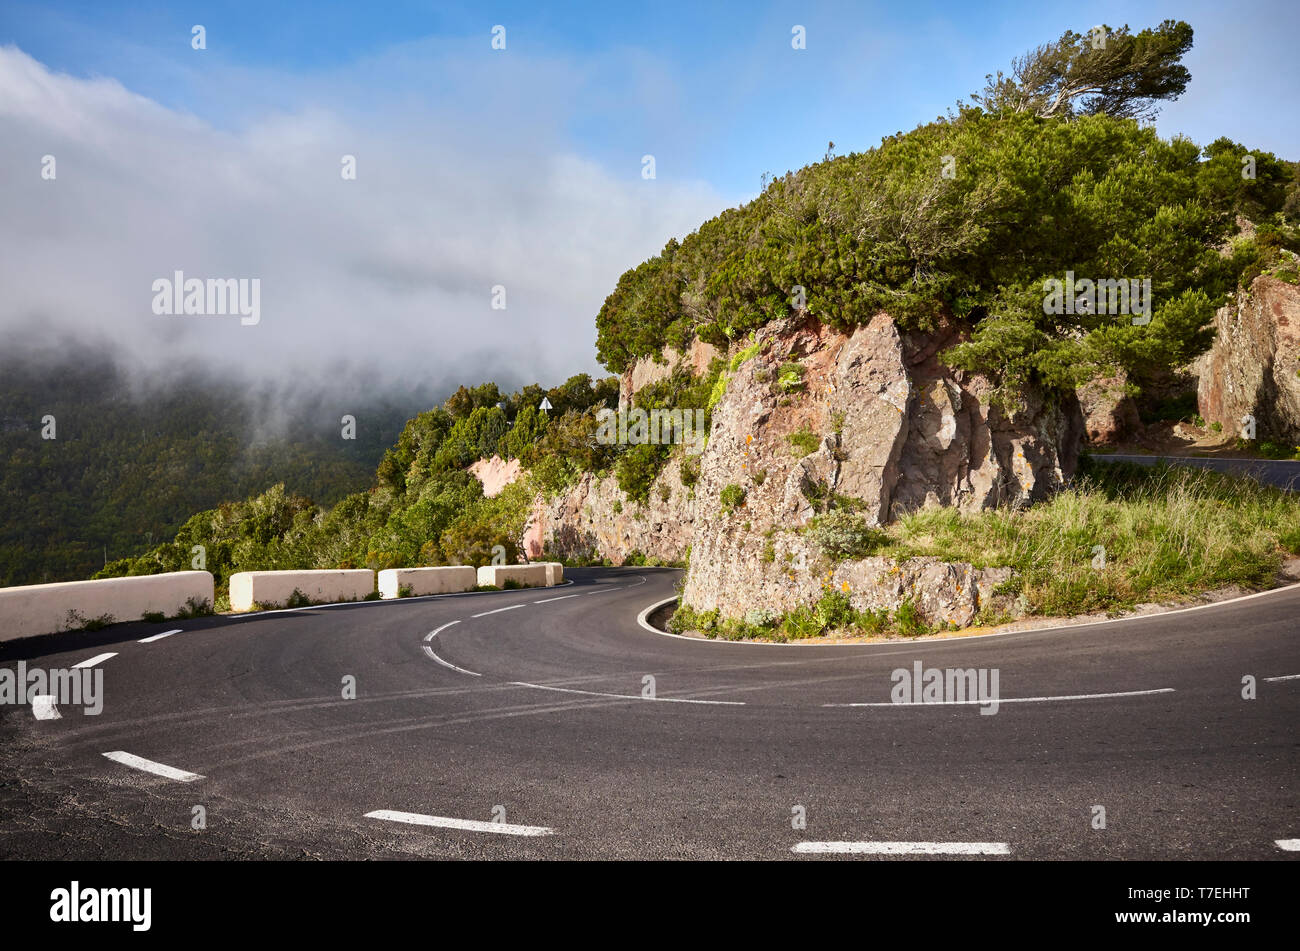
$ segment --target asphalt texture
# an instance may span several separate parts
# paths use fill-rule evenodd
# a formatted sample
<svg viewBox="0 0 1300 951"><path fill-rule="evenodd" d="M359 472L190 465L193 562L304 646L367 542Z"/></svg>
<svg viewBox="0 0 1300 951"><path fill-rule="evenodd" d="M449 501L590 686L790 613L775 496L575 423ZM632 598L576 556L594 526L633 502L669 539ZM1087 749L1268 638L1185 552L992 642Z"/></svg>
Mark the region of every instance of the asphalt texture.
<svg viewBox="0 0 1300 951"><path fill-rule="evenodd" d="M1218 472L1254 478L1261 483L1292 491L1300 489L1300 462L1291 460L1276 460L1241 458L1194 457L1097 453L1092 456L1097 461L1119 461L1151 466L1160 463L1208 469Z"/></svg>
<svg viewBox="0 0 1300 951"><path fill-rule="evenodd" d="M1300 838L1300 677L1299 615L1300 586L1192 611L1004 635L845 646L722 643L669 637L642 628L637 614L672 595L680 573L666 568L572 569L565 587L410 599L155 624L140 623L0 644L0 667L66 668L105 652L103 710L98 716L64 704L57 719L37 719L30 705L0 706L0 857L60 859L396 858L567 859L591 858L828 859L792 850L805 841L1003 843L1007 852L973 859L1295 859L1276 842ZM893 671L924 667L997 670L1000 704L993 715L977 704L892 704ZM188 783L148 773L104 757L116 750L202 776ZM367 816L377 809L495 825L498 829L413 825ZM183 631L148 644L138 640L174 627ZM545 834L506 834L514 825L550 831ZM1242 698L1245 677L1255 678L1255 699Z"/></svg>

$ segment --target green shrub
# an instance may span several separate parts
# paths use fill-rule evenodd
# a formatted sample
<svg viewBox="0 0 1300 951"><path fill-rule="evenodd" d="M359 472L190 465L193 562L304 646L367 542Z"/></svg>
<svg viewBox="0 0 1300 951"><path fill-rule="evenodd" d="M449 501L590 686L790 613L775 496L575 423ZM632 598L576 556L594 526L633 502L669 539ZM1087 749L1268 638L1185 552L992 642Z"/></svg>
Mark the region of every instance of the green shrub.
<svg viewBox="0 0 1300 951"><path fill-rule="evenodd" d="M833 510L812 520L805 533L833 560L858 559L869 557L890 540L883 530L869 526L861 515L848 510Z"/></svg>
<svg viewBox="0 0 1300 951"><path fill-rule="evenodd" d="M805 456L817 451L821 443L821 438L806 424L799 430L786 436L788 443L797 451L800 456Z"/></svg>
<svg viewBox="0 0 1300 951"><path fill-rule="evenodd" d="M782 365L778 373L776 384L780 390L787 393L803 389L805 368L797 362L788 362Z"/></svg>
<svg viewBox="0 0 1300 951"><path fill-rule="evenodd" d="M840 591L830 590L823 594L815 608L815 614L822 629L844 627L853 623L856 613L851 605L849 595Z"/></svg>
<svg viewBox="0 0 1300 951"><path fill-rule="evenodd" d="M912 599L907 599L895 610L893 618L893 627L899 634L910 637L921 636L931 632L931 628L922 615Z"/></svg>
<svg viewBox="0 0 1300 951"><path fill-rule="evenodd" d="M804 639L818 636L824 627L815 610L806 606L800 606L786 614L781 623L780 631L787 637L793 640Z"/></svg>
<svg viewBox="0 0 1300 951"><path fill-rule="evenodd" d="M683 487L690 488L696 484L699 478L701 465L699 456L688 456L682 460L679 471L680 480Z"/></svg>
<svg viewBox="0 0 1300 951"><path fill-rule="evenodd" d="M615 473L619 487L629 500L641 504L648 502L651 487L668 458L670 446L646 443L633 446L620 456L615 466Z"/></svg>
<svg viewBox="0 0 1300 951"><path fill-rule="evenodd" d="M720 497L720 502L724 512L730 513L745 503L746 497L746 492L741 486L734 484L729 484L721 490Z"/></svg>

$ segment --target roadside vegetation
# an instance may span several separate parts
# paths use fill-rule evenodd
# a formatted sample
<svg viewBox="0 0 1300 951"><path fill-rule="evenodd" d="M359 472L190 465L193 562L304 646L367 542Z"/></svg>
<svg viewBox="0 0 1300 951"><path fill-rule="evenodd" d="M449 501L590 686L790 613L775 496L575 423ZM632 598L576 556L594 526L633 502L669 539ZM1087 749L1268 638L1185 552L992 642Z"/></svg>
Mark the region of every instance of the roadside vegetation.
<svg viewBox="0 0 1300 951"><path fill-rule="evenodd" d="M1088 380L1123 370L1132 387L1186 365L1211 343L1213 310L1257 273L1292 275L1300 240L1300 166L1222 137L1202 147L1180 136L1164 140L1146 120L1191 79L1180 60L1193 44L1189 25L1171 20L1139 32L1107 28L1104 48L1073 31L1033 51L949 113L860 153L834 157L770 180L753 202L724 212L621 276L596 317L598 358L612 373L700 339L724 350L701 377L681 368L634 394L634 409L702 411L705 432L733 373L762 350L759 330L796 312L848 332L884 310L903 331L946 330L953 344L936 355L948 365L988 375L998 401L1013 406L1031 390L1059 396ZM372 485L324 507L282 485L193 515L170 541L108 564L96 578L206 567L222 588L240 570L485 564L498 552L515 561L532 499L562 493L586 474L615 477L623 495L615 511L651 504L655 481L675 455L688 501L701 478L700 460L677 445L616 443L599 434L601 414L617 409L619 380L580 374L549 390L534 384L507 395L493 383L461 388L441 406L412 418L379 463ZM1073 487L1031 509L964 515L948 508L916 512L883 530L869 528L848 499L805 486L818 517L805 529L827 559L929 556L1015 570L1008 591L1030 615L1112 610L1225 585L1265 586L1300 543L1296 504L1273 490L1211 473L1086 466ZM779 618L760 611L734 621L678 613L716 636L810 637L827 630L920 634L929 628L910 602L887 614L853 611L844 593L831 591L820 602ZM1086 306L1048 313L1044 281L1062 282L1070 273L1091 284L1149 281L1147 322ZM750 484L722 487L720 513L746 532L768 470L754 470ZM517 461L528 476L489 499L468 467L494 455ZM781 401L807 389L802 364L787 359L764 378ZM807 427L786 437L793 457L816 452L822 438ZM0 568L23 553L0 544ZM762 562L775 559L770 536Z"/></svg>
<svg viewBox="0 0 1300 951"><path fill-rule="evenodd" d="M1018 600L1016 615L1055 617L1097 612L1122 612L1143 603L1176 601L1219 588L1263 589L1274 583L1285 558L1300 555L1300 499L1248 479L1185 467L1093 462L1086 455L1074 484L1048 501L1017 511L1002 509L970 514L935 506L907 515L885 529L872 528L851 511L839 510L817 518L807 530L829 561L878 555L897 560L927 556L984 567L1011 567L1013 578L996 593ZM795 640L823 635L918 636L940 629L924 620L909 601L893 612L854 611L847 594L830 590L816 604L785 615L755 612L730 620L682 606L674 616L671 629L725 639ZM994 623L1012 619L985 613L976 623Z"/></svg>

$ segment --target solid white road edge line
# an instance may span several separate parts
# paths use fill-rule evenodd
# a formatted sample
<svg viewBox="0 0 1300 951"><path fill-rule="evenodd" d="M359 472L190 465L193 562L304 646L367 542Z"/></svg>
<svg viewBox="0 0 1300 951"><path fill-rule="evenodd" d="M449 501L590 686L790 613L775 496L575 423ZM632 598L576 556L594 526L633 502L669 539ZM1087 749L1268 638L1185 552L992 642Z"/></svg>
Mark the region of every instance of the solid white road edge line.
<svg viewBox="0 0 1300 951"><path fill-rule="evenodd" d="M60 719L61 715L55 703L55 698L51 695L37 695L32 698L31 705L33 714L37 720L47 720Z"/></svg>
<svg viewBox="0 0 1300 951"><path fill-rule="evenodd" d="M549 827L517 825L487 821L456 819L389 810L378 810L366 813L364 817L410 824L482 832L530 837L552 835L554 830Z"/></svg>
<svg viewBox="0 0 1300 951"><path fill-rule="evenodd" d="M481 674L459 667L445 660L436 654L429 645L437 634L443 630L461 622L458 620L453 620L428 633L424 638L425 644L421 646L428 657L443 666L461 673L473 676L481 676Z"/></svg>
<svg viewBox="0 0 1300 951"><path fill-rule="evenodd" d="M472 619L490 615L527 606L523 604L519 604L493 610L470 616Z"/></svg>
<svg viewBox="0 0 1300 951"><path fill-rule="evenodd" d="M79 663L73 665L73 669L79 669L92 667L102 662L117 656L116 653L111 652L97 655Z"/></svg>
<svg viewBox="0 0 1300 951"><path fill-rule="evenodd" d="M165 765L122 751L103 752L104 757L126 766L181 782L191 782L205 778L204 776Z"/></svg>
<svg viewBox="0 0 1300 951"><path fill-rule="evenodd" d="M1010 703L1063 701L1127 697L1175 692L1174 688L1159 688L1149 690L1073 695L1019 698L1001 698L985 700L894 702L829 703L821 706L826 707L914 707L960 705L988 705L993 703L1002 704Z"/></svg>
<svg viewBox="0 0 1300 951"><path fill-rule="evenodd" d="M792 846L791 852L803 854L866 854L889 855L1010 855L1010 849L1008 843L990 842L941 842L805 841Z"/></svg>
<svg viewBox="0 0 1300 951"><path fill-rule="evenodd" d="M443 659L434 652L429 645L425 644L422 648L428 657L443 666L460 673L478 677L482 674L459 667Z"/></svg>
<svg viewBox="0 0 1300 951"><path fill-rule="evenodd" d="M151 643L178 633L182 633L182 629L174 629L147 637L139 640L138 643Z"/></svg>
<svg viewBox="0 0 1300 951"><path fill-rule="evenodd" d="M768 647L784 647L808 649L822 647L856 648L887 647L897 649L902 643L923 645L927 648L959 645L979 639L1020 635L1032 635L1077 630L1109 624L1156 619L1196 611L1220 607L1300 589L1300 582L1220 601L1143 615L1133 615L1075 624L1066 624L1050 627L1021 629L958 637L926 637L898 641L866 643L802 644L796 642L770 643L755 641L734 641L689 637L659 630L642 621L652 610L677 599L669 598L649 606L638 617L638 623L647 630L661 636L672 637L698 643L705 643Z"/></svg>
<svg viewBox="0 0 1300 951"><path fill-rule="evenodd" d="M453 620L428 633L423 640L427 643L431 642L434 637L443 630L461 622L458 620Z"/></svg>
<svg viewBox="0 0 1300 951"><path fill-rule="evenodd" d="M645 700L663 702L711 705L747 705L742 701L730 701L676 698L656 697L645 697L638 695L623 695L597 692L522 682L508 682L512 685L544 690L610 698L633 700Z"/></svg>
<svg viewBox="0 0 1300 951"><path fill-rule="evenodd" d="M1277 846L1286 851L1300 851L1300 839L1280 839L1275 841Z"/></svg>

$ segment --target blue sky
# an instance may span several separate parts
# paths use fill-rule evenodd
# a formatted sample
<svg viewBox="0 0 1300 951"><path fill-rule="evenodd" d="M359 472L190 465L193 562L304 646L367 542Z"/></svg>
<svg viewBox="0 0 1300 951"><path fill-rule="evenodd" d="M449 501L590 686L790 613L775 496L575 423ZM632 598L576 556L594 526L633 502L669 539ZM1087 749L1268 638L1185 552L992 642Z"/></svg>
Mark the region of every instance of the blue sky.
<svg viewBox="0 0 1300 951"><path fill-rule="evenodd" d="M753 193L762 171L785 172L821 157L829 140L841 152L869 148L883 136L931 118L982 84L983 75L1039 42L1098 23L1151 26L1168 17L1187 19L1198 33L1187 62L1194 78L1183 101L1167 106L1159 129L1205 142L1221 134L1295 158L1300 157L1300 122L1295 121L1296 92L1300 90L1300 4L1287 0L1241 4L1216 2L1057 4L1043 2L709 3L478 3L62 2L9 0L0 12L0 42L14 43L47 66L77 76L113 76L133 91L218 124L248 122L267 104L301 106L292 88L249 91L227 81L229 71L324 78L350 67L410 54L492 56L488 30L497 23L507 27L507 56L569 67L575 75L556 133L607 166L638 171L641 154L656 154L659 175L704 180L729 197ZM436 96L435 88L423 88L417 63L395 74L377 65L356 97ZM189 47L190 26L205 25L209 44L201 62ZM808 49L792 51L789 32L795 23L807 27Z"/></svg>
<svg viewBox="0 0 1300 951"><path fill-rule="evenodd" d="M1164 107L1158 129L1206 143L1224 134L1252 148L1299 160L1300 3L1269 0L1238 6L1201 0L1179 3L583 3L127 3L6 0L0 7L0 209L0 346L38 326L99 338L151 366L189 353L245 371L383 363L392 372L447 373L449 382L487 378L556 381L580 370L596 372L593 319L621 273L725 208L753 198L764 172L781 174L822 158L830 140L841 155L933 119L1032 46L1103 23L1141 28L1183 18L1197 31L1187 94ZM235 322L163 320L149 310L151 281L175 272L260 279L264 316L254 329ZM356 156L357 179L340 181L340 159ZM57 181L38 174L45 155L58 157ZM491 288L509 290L507 310L490 309ZM206 50L190 48L195 23L206 27ZM506 50L491 49L491 29L506 27ZM806 28L807 49L791 49L793 26ZM641 178L645 154L655 156L656 179Z"/></svg>

